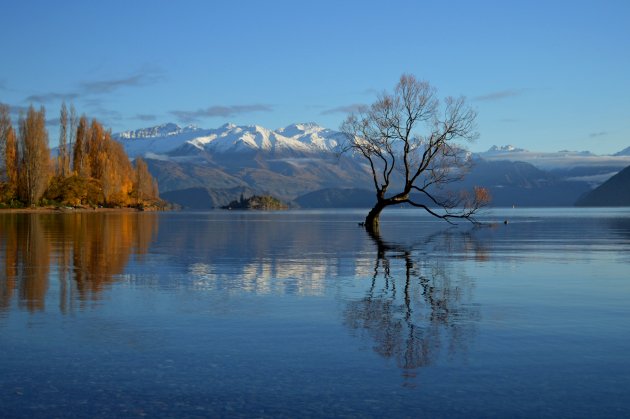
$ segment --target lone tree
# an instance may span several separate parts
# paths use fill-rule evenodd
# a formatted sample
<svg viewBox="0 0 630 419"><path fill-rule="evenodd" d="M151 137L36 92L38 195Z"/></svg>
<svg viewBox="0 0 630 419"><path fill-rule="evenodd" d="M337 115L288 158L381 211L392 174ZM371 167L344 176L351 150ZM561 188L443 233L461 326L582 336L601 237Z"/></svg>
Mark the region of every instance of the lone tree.
<svg viewBox="0 0 630 419"><path fill-rule="evenodd" d="M447 98L442 102L437 99L435 90L428 82L418 80L412 75L402 75L393 93L382 93L373 104L350 115L343 123L342 129L349 141L347 148L366 159L371 170L377 201L366 217L365 226L371 232L379 232L379 218L383 209L391 205L407 204L424 209L431 215L449 221L458 218L475 221L474 216L478 210L489 202L489 193L485 188L475 187L472 193L464 192L455 192L447 186L463 178L470 166L470 157L460 143L473 141L478 135L475 129L476 112L466 105L463 98Z"/></svg>

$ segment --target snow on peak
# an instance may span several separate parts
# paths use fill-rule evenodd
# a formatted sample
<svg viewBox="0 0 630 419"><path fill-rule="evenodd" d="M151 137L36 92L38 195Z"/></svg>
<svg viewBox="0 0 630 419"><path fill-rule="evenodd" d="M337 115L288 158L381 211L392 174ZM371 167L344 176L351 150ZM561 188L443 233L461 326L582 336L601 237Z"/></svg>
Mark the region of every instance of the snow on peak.
<svg viewBox="0 0 630 419"><path fill-rule="evenodd" d="M500 146L501 147L494 145L487 151L490 153L504 153L519 152L523 152L527 150L520 148L518 148L512 145L508 145Z"/></svg>
<svg viewBox="0 0 630 419"><path fill-rule="evenodd" d="M287 137L294 137L308 133L312 133L324 131L326 129L313 122L309 122L307 123L300 123L292 124L279 129L275 131L280 134Z"/></svg>
<svg viewBox="0 0 630 419"><path fill-rule="evenodd" d="M186 127L182 128L175 124L168 124L121 133L115 136L124 146L130 156L153 154L166 154L173 153L179 155L185 154L187 150L201 150L212 153L227 153L249 151L272 151L276 152L305 153L337 152L344 138L343 133L324 128L313 122L293 124L273 131L259 125L237 125L230 123L225 124L215 129L203 129L196 127Z"/></svg>
<svg viewBox="0 0 630 419"><path fill-rule="evenodd" d="M174 123L167 123L151 127L134 130L126 131L112 135L115 139L139 139L161 137L172 136L182 134L182 133L198 131L198 127L194 125L189 125L183 128Z"/></svg>
<svg viewBox="0 0 630 419"><path fill-rule="evenodd" d="M230 130L238 126L230 122L228 122L221 126L219 129Z"/></svg>

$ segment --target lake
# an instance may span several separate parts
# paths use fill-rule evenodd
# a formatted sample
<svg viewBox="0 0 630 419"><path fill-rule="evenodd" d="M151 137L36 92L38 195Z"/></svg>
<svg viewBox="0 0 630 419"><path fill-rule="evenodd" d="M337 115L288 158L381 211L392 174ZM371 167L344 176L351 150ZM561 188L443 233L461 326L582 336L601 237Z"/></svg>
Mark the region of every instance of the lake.
<svg viewBox="0 0 630 419"><path fill-rule="evenodd" d="M0 214L0 404L3 417L613 417L630 416L630 209L489 209L479 218L487 224L478 228L466 222L451 226L414 210L386 210L382 216L381 237L372 237L357 225L367 211L209 212L34 214Z"/></svg>

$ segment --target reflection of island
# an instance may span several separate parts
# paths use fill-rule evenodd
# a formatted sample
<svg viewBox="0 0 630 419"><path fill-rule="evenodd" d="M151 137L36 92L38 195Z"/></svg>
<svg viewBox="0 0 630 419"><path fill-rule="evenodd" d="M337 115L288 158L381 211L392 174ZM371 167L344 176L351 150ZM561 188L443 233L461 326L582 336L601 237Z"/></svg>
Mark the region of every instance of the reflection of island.
<svg viewBox="0 0 630 419"><path fill-rule="evenodd" d="M465 353L469 341L473 338L480 315L478 307L470 302L472 283L464 275L452 276L447 266L436 261L414 255L413 248L385 242L378 235L371 235L378 248L370 287L363 298L349 302L344 313L344 321L349 328L362 334L374 343L373 350L385 358L394 359L405 377L414 377L416 369L436 363L443 356L451 358ZM439 241L439 246L452 247L452 235L444 234ZM429 242L436 245L436 238L432 237ZM464 246L470 245L470 241L463 241Z"/></svg>
<svg viewBox="0 0 630 419"><path fill-rule="evenodd" d="M70 311L77 300L81 303L98 299L101 291L109 284L115 280L114 275L122 273L132 253L139 255L147 252L149 244L157 233L157 214L118 213L114 214L94 213L76 213L72 214L10 214L0 217L0 258L4 263L4 279L0 281L0 310L8 308L13 297L18 300L18 304L31 311L44 309L50 278L58 279L59 306L62 312Z"/></svg>

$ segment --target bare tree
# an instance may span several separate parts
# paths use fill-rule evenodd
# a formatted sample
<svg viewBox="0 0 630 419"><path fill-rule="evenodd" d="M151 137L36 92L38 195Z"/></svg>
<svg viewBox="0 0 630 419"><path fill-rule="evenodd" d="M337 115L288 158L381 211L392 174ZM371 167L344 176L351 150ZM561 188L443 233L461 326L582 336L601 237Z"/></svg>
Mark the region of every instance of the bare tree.
<svg viewBox="0 0 630 419"><path fill-rule="evenodd" d="M43 107L38 112L30 105L26 118L20 117L19 124L19 133L18 152L19 156L18 177L19 196L27 205L34 206L41 198L48 184L50 175L50 151L48 145L48 134L45 125L45 111Z"/></svg>
<svg viewBox="0 0 630 419"><path fill-rule="evenodd" d="M368 161L376 193L376 203L365 219L365 227L372 232L379 232L379 218L383 209L393 205L406 204L421 208L436 217L449 221L455 218L461 218L473 221L477 211L489 201L489 195L486 189L476 187L472 194L464 192L455 193L446 187L450 184L462 179L470 165L470 158L460 143L473 141L477 136L475 129L476 112L467 106L464 99L446 98L442 103L436 97L435 89L427 82L418 80L412 75L402 75L393 93L382 93L372 105L352 114L343 122L342 129L349 141L347 149L352 150ZM389 187L396 188L396 192L391 192Z"/></svg>

